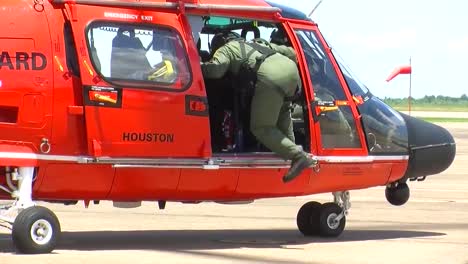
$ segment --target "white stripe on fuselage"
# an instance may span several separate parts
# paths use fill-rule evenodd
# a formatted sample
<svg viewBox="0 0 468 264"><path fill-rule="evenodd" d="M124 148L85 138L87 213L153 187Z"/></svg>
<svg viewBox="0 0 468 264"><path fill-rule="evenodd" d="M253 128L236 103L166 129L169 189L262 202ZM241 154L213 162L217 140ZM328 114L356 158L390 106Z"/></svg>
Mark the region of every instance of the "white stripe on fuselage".
<svg viewBox="0 0 468 264"><path fill-rule="evenodd" d="M57 161L84 163L128 164L138 164L142 163L147 164L155 163L156 164L167 164L176 167L183 164L186 160L190 164L196 166L199 164L193 164L194 160L201 165L205 164L209 159L177 159L171 158L166 159L162 158L154 159L126 158L95 157L85 156L50 155L30 153L12 152L0 152L0 159L5 158L11 159L30 160ZM404 161L409 159L409 156L405 155L401 155L397 156L315 156L321 161L329 163L368 163L376 161ZM214 157L215 159L225 160L236 160L235 165L239 165L244 162L252 165L256 163L255 161L257 158L246 157L242 158L233 156L224 156L222 157ZM270 164L274 164L274 160L278 160L278 164L284 164L284 161L276 157L268 158L262 157L261 160L264 161L268 160Z"/></svg>

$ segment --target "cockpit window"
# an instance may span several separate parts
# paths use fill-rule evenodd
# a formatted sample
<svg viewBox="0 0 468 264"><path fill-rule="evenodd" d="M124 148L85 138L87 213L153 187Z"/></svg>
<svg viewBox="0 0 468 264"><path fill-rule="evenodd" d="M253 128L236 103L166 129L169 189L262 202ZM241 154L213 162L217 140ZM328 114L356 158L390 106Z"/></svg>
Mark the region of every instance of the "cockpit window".
<svg viewBox="0 0 468 264"><path fill-rule="evenodd" d="M314 90L316 96L320 96L320 94L333 97L336 100L346 100L345 94L341 86L336 73L326 53L325 53L323 45L313 31L301 30L295 30L300 42L306 59Z"/></svg>
<svg viewBox="0 0 468 264"><path fill-rule="evenodd" d="M338 55L338 54L335 49L332 53L337 61L346 81L351 92L354 96L365 96L369 91L367 87L363 84L344 62L342 58Z"/></svg>
<svg viewBox="0 0 468 264"><path fill-rule="evenodd" d="M121 85L154 88L158 88L176 90L182 90L187 87L191 80L191 76L187 61L185 49L180 36L175 30L165 27L98 22L90 25L87 34L88 45L92 62L95 68L107 81Z"/></svg>

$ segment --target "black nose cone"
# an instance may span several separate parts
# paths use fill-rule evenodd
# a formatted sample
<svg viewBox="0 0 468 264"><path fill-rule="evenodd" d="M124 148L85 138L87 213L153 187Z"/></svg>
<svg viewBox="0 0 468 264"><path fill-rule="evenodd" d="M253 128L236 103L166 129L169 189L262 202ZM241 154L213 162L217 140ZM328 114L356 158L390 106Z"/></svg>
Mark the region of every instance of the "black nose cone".
<svg viewBox="0 0 468 264"><path fill-rule="evenodd" d="M450 166L454 159L456 151L456 145L452 136L445 128L404 114L401 114L406 123L408 131L408 140L410 157L409 160L409 165L404 178L408 179L437 174L445 170Z"/></svg>

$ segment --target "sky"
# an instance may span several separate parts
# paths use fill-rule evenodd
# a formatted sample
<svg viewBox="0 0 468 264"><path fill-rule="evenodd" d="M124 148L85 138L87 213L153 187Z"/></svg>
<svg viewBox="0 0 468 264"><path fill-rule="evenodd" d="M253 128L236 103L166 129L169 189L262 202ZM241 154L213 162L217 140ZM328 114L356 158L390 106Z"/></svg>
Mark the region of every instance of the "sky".
<svg viewBox="0 0 468 264"><path fill-rule="evenodd" d="M317 10L312 14L312 18L318 25L320 30L334 51L338 53L355 75L376 95L381 98L398 98L409 97L410 75L400 75L389 82L384 81L397 66L409 65L411 59L412 70L411 81L411 97L416 98L421 98L427 95L459 97L463 94L468 94L468 13L468 0L323 0ZM320 0L272 0L272 1L298 9L308 15Z"/></svg>

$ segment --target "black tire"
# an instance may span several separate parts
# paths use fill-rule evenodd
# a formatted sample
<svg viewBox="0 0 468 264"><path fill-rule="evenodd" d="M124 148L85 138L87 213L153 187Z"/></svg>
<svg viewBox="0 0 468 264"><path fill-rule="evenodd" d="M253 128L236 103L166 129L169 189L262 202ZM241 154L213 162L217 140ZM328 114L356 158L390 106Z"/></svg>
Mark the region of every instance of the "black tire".
<svg viewBox="0 0 468 264"><path fill-rule="evenodd" d="M386 198L389 203L395 206L399 206L403 205L409 200L410 194L410 190L407 184L405 183L401 183L394 187L390 188L388 187L386 188L385 193Z"/></svg>
<svg viewBox="0 0 468 264"><path fill-rule="evenodd" d="M38 254L49 253L55 248L61 232L59 221L54 213L50 210L44 207L38 206L34 206L25 209L20 212L13 223L12 236L13 243L18 252L25 254ZM39 230L42 234L38 234Z"/></svg>
<svg viewBox="0 0 468 264"><path fill-rule="evenodd" d="M340 235L343 231L345 227L346 223L346 217L344 216L340 219L339 223L333 223L333 219L337 217L343 210L341 207L334 203L324 203L321 208L319 220L319 232L321 236L328 237L336 237Z"/></svg>
<svg viewBox="0 0 468 264"><path fill-rule="evenodd" d="M312 201L307 203L302 206L298 212L297 217L297 225L300 232L305 236L309 236L318 235L319 224L319 220L321 205L319 202Z"/></svg>

